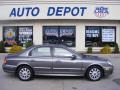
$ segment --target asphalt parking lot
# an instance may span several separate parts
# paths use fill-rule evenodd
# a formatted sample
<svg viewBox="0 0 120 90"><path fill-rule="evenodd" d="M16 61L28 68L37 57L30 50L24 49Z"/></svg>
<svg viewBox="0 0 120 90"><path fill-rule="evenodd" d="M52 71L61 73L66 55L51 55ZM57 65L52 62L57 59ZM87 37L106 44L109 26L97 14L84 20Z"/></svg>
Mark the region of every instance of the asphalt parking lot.
<svg viewBox="0 0 120 90"><path fill-rule="evenodd" d="M36 76L34 80L30 81L26 81L26 82L21 81L16 77L14 75L3 72L2 68L3 58L4 58L6 54L0 54L0 67L1 65L0 70L0 90L120 90L120 54L114 55L98 55L100 56L108 58L110 58L112 62L113 63L115 68L114 72L111 76L103 78L102 80L94 82L88 80L83 77L51 77L45 76L47 77L40 76Z"/></svg>

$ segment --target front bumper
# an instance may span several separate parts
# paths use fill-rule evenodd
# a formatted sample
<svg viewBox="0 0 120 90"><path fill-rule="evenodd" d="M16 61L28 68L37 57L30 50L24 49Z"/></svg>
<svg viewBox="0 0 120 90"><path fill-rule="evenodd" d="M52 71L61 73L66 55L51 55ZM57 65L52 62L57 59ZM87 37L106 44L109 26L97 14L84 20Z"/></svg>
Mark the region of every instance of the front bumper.
<svg viewBox="0 0 120 90"><path fill-rule="evenodd" d="M16 68L16 66L12 65L3 64L2 67L4 72L13 73L15 72Z"/></svg>
<svg viewBox="0 0 120 90"><path fill-rule="evenodd" d="M114 67L111 65L104 67L104 72L105 76L108 76L112 74L114 70Z"/></svg>

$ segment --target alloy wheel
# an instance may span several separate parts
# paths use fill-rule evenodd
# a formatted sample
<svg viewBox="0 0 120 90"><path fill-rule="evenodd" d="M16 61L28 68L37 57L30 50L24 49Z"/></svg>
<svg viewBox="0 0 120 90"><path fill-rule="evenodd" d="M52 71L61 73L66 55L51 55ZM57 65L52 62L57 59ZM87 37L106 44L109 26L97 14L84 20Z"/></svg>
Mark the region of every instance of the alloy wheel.
<svg viewBox="0 0 120 90"><path fill-rule="evenodd" d="M88 73L87 71L87 76L90 80L95 81L100 80L103 75L103 73L101 69L102 68L100 68L96 66L89 68Z"/></svg>
<svg viewBox="0 0 120 90"><path fill-rule="evenodd" d="M33 75L32 70L30 67L26 66L23 66L18 69L18 74L17 72L18 76L18 77L20 80L27 81L31 79Z"/></svg>

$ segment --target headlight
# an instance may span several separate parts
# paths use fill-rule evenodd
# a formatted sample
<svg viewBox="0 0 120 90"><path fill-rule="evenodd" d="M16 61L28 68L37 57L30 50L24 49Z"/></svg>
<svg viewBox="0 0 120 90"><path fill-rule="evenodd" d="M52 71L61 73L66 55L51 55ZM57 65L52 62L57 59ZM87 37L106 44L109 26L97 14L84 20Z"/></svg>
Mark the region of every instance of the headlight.
<svg viewBox="0 0 120 90"><path fill-rule="evenodd" d="M108 60L107 63L110 65L114 65Z"/></svg>

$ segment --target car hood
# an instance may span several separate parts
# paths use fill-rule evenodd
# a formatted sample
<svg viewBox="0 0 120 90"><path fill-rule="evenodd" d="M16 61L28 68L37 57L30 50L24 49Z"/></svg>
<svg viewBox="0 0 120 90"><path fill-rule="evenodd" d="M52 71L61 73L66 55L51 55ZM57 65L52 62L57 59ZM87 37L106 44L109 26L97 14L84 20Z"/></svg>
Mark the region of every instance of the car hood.
<svg viewBox="0 0 120 90"><path fill-rule="evenodd" d="M89 60L102 61L107 61L107 59L97 56L88 55L84 55L81 57L85 60Z"/></svg>

